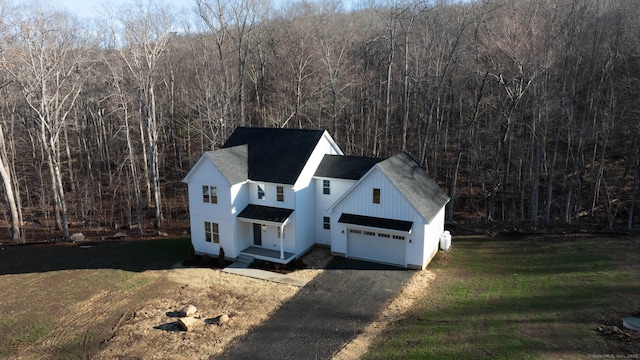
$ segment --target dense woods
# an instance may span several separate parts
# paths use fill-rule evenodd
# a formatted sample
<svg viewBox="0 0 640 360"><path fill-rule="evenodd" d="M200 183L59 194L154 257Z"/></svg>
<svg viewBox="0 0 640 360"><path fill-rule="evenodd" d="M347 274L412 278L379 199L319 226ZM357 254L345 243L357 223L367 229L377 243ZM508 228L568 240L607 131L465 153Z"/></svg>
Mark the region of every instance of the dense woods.
<svg viewBox="0 0 640 360"><path fill-rule="evenodd" d="M67 238L70 226L136 227L140 233L187 222L186 188L180 181L203 152L219 147L236 126L285 127L326 129L347 154L386 157L403 150L412 155L451 196L446 215L448 222L497 223L538 228L585 222L603 227L633 230L638 220L637 202L640 176L640 2L633 0L508 0L412 2L399 0L346 7L332 0L277 3L260 0L192 0L188 14L151 0L132 2L121 8L106 8L97 19L81 19L43 3L15 4L2 1L0 36L0 166L3 218L13 240L20 241L23 224L37 220L49 224Z"/></svg>

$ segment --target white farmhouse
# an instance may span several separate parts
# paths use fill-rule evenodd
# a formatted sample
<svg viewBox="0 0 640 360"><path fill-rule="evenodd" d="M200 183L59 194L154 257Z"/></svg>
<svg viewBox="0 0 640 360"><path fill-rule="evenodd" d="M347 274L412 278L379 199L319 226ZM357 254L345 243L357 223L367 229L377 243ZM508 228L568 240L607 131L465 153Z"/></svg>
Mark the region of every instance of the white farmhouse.
<svg viewBox="0 0 640 360"><path fill-rule="evenodd" d="M204 153L184 179L188 186L192 244L196 253L217 256L222 248L227 258L234 259L242 255L273 262L285 264L301 256L317 244L331 247L331 254L416 269L424 269L437 252L440 237L444 229L444 208L449 199L440 188L408 154L401 153L387 159L345 156L326 131L288 129L239 127L232 134L221 149Z"/></svg>

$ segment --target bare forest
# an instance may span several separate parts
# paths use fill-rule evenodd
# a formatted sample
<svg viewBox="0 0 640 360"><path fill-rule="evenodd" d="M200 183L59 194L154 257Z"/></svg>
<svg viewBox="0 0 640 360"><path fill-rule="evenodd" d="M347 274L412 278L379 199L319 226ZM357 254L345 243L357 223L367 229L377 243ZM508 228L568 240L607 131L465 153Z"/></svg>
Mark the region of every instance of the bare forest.
<svg viewBox="0 0 640 360"><path fill-rule="evenodd" d="M237 126L310 128L327 130L346 154L385 157L406 150L452 197L447 209L448 223L534 228L587 224L605 229L637 230L640 163L640 2L633 0L561 0L389 1L347 6L336 0L277 3L266 0L190 0L189 11L180 12L153 0L133 1L123 8L105 8L99 18L85 20L41 2L16 3L0 0L0 159L2 224L7 230L0 240L24 241L23 229L38 223L60 238L69 238L70 227L134 228L140 234L188 224L187 193L181 180L204 151L218 148Z"/></svg>

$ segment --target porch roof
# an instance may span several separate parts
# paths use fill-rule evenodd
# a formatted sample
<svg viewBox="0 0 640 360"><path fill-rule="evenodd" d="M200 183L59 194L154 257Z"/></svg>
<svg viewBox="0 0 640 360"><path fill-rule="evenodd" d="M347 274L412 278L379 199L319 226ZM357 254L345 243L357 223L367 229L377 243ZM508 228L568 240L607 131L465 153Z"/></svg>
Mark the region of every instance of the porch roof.
<svg viewBox="0 0 640 360"><path fill-rule="evenodd" d="M266 221L266 222L282 224L286 223L289 218L294 210L290 209L273 207L259 205L249 204L236 216L239 218L253 220Z"/></svg>
<svg viewBox="0 0 640 360"><path fill-rule="evenodd" d="M343 213L339 218L338 222L343 223L371 227L393 230L400 231L408 232L412 229L413 222L400 220L367 216L353 214Z"/></svg>

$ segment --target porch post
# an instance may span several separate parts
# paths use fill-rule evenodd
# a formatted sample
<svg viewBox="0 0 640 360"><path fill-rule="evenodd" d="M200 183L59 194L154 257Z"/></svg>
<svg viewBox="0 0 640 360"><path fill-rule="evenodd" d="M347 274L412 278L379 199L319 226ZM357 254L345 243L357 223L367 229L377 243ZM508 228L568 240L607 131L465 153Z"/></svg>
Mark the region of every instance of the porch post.
<svg viewBox="0 0 640 360"><path fill-rule="evenodd" d="M284 225L280 226L280 234L281 232L280 241L280 259L283 260L284 260L284 251L283 247L284 229Z"/></svg>

